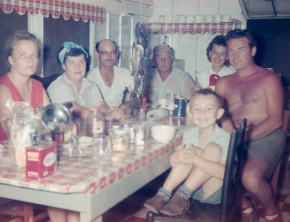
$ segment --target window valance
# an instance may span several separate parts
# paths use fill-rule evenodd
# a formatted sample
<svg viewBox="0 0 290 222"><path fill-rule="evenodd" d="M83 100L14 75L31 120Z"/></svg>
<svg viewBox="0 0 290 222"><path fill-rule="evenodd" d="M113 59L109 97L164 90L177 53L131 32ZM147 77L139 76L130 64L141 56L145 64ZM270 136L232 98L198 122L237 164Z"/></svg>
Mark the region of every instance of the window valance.
<svg viewBox="0 0 290 222"><path fill-rule="evenodd" d="M105 19L105 15L106 9L103 7L92 5L68 1L58 0L0 0L0 7L5 13L9 14L14 10L21 15L25 14L27 11L31 14L37 14L41 13L46 18L50 16L57 19L62 15L65 20L72 18L76 21L79 21L81 18L84 22L88 22L89 20L94 23L98 22L102 23Z"/></svg>
<svg viewBox="0 0 290 222"><path fill-rule="evenodd" d="M147 23L146 25L149 33L156 34L160 33L161 34L167 34L165 33L173 34L177 33L182 34L187 34L185 33L194 34L203 34L205 33L214 34L218 33L223 34L236 28L240 27L241 23L240 21L236 20L232 22L210 23Z"/></svg>

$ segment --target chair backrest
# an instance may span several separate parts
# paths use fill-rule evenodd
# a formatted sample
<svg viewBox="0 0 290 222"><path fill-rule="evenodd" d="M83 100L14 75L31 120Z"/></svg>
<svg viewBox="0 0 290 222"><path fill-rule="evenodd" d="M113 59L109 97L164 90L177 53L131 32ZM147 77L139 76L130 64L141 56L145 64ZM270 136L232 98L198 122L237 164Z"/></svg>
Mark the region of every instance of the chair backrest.
<svg viewBox="0 0 290 222"><path fill-rule="evenodd" d="M221 201L222 209L220 221L224 222L226 221L230 221L234 213L234 209L233 205L235 205L236 195L236 188L235 186L238 181L238 177L240 166L243 145L246 128L247 119L244 119L241 123L239 129L235 129L231 136L230 140L225 169L225 173L224 178L222 192L222 199Z"/></svg>
<svg viewBox="0 0 290 222"><path fill-rule="evenodd" d="M53 74L47 77L43 77L43 78L36 75L31 76L32 78L37 80L41 82L42 83L45 90L46 90L51 83L61 75L58 74Z"/></svg>

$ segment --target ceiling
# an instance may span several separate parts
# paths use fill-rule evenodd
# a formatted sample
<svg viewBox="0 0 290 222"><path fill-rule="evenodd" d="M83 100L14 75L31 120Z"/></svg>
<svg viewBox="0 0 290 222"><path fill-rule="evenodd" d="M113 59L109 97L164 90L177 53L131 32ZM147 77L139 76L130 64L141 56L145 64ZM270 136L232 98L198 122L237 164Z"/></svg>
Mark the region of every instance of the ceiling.
<svg viewBox="0 0 290 222"><path fill-rule="evenodd" d="M289 18L290 20L290 0L238 0L241 7L242 11L243 14L246 19L274 19Z"/></svg>

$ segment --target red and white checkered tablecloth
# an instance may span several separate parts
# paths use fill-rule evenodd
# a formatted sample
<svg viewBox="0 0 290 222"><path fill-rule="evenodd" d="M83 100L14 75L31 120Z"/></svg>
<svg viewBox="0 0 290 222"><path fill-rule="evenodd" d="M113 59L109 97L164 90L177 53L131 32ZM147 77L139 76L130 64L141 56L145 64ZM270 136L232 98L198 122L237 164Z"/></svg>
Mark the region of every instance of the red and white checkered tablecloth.
<svg viewBox="0 0 290 222"><path fill-rule="evenodd" d="M198 33L201 34L207 33L214 34L218 33L223 34L234 29L236 25L235 22L223 22L219 23L147 23L146 26L149 33L158 34L156 33L167 34L165 33L173 34L177 33L182 34L187 34L185 33L194 34Z"/></svg>
<svg viewBox="0 0 290 222"><path fill-rule="evenodd" d="M181 144L182 138L181 133L167 144L152 142L145 144L143 148L137 148L127 152L125 159L120 165L107 165L100 169L95 159L91 157L73 158L66 157L62 158L58 161L57 172L42 179L30 179L25 176L25 168L18 168L12 165L5 167L0 167L0 183L14 186L60 193L81 193L86 192L89 188L92 195L113 184L135 172L141 169L147 165L157 160L166 154L174 150L177 145Z"/></svg>
<svg viewBox="0 0 290 222"><path fill-rule="evenodd" d="M10 14L14 10L21 15L25 14L27 11L31 14L37 14L41 13L46 18L50 16L56 19L62 15L66 21L72 17L75 21L79 21L81 18L85 22L90 21L94 23L99 22L103 23L105 21L106 13L106 8L88 4L72 2L73 1L55 0L0 0L0 8L6 13Z"/></svg>

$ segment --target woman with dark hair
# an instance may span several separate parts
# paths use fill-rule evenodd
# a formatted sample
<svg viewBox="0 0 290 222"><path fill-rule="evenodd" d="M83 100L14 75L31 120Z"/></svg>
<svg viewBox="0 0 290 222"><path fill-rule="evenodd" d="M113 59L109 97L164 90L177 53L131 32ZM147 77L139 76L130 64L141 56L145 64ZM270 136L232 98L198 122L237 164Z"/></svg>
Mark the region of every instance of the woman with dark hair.
<svg viewBox="0 0 290 222"><path fill-rule="evenodd" d="M47 90L49 96L52 102L59 103L71 102L73 105L72 109L74 118L75 116L84 120L86 119L89 113L89 108L99 108L103 114L109 114L119 118L123 117L123 110L116 107L109 108L105 102L104 102L98 87L94 82L86 78L85 77L87 65L88 59L89 61L89 56L85 49L80 45L76 44L72 42L65 42L63 45L63 49L59 52L58 58L64 70L64 74L59 77L54 81L50 85Z"/></svg>
<svg viewBox="0 0 290 222"><path fill-rule="evenodd" d="M36 73L39 58L41 49L40 43L34 35L25 30L21 30L23 31L18 31L12 36L8 39L5 45L5 52L6 64L10 71L6 74L0 78L0 115L12 114L6 105L8 100L12 100L16 102L25 102L31 105L39 105L44 106L49 104L49 100L45 91L41 83L36 80L32 79L31 76ZM0 141L6 140L8 139L1 125L0 130Z"/></svg>
<svg viewBox="0 0 290 222"><path fill-rule="evenodd" d="M195 82L196 86L193 89L194 92L203 88L211 88L213 91L215 88L215 84L219 77L225 76L231 74L235 72L235 70L232 66L228 67L225 65L227 62L227 47L225 39L225 36L221 35L217 35L209 44L209 45L206 50L206 54L208 59L212 64L211 67L207 68L207 69L197 73Z"/></svg>

